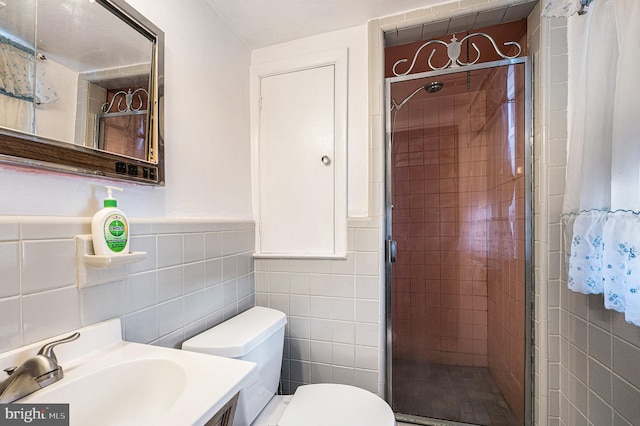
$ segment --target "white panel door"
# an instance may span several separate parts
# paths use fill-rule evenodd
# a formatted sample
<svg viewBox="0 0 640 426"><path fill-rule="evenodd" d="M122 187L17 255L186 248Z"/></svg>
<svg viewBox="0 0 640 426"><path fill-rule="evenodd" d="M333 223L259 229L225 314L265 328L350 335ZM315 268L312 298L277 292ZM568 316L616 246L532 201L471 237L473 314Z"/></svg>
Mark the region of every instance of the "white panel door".
<svg viewBox="0 0 640 426"><path fill-rule="evenodd" d="M260 251L265 254L333 254L335 247L334 227L335 221L334 188L335 113L334 86L334 64L264 77L260 78L260 110L259 135Z"/></svg>

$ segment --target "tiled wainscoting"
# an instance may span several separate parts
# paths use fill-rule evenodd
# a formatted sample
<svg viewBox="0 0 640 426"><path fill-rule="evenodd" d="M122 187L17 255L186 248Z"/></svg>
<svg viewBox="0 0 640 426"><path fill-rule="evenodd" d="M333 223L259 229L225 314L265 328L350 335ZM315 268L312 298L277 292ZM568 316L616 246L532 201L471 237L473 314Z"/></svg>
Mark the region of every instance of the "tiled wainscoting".
<svg viewBox="0 0 640 426"><path fill-rule="evenodd" d="M381 351L384 347L381 334L381 299L382 283L380 278L382 247L378 224L373 220L361 220L349 219L348 230L348 251L346 260L298 259L256 259L256 304L281 310L287 314L288 320L286 332L282 382L284 393L293 393L299 385L313 383L339 383L355 385L376 393L382 393L381 376Z"/></svg>
<svg viewBox="0 0 640 426"><path fill-rule="evenodd" d="M108 319L121 318L125 340L177 348L184 340L254 305L255 301L253 262L254 226L253 221L221 221L201 219L131 219L131 251L147 251L146 260L126 266L124 273L111 282L84 288L77 288L76 235L90 234L90 218L34 217L16 217L0 216L0 352Z"/></svg>

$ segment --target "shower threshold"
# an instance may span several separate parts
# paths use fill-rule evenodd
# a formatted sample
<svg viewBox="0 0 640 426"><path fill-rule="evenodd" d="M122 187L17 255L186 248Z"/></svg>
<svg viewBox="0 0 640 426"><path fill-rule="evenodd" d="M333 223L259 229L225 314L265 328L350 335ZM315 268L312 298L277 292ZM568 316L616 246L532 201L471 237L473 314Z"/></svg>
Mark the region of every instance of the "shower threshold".
<svg viewBox="0 0 640 426"><path fill-rule="evenodd" d="M395 416L397 422L409 423L411 424L429 426L478 426L474 424L451 421L440 420L436 419L432 419L410 415L396 413Z"/></svg>

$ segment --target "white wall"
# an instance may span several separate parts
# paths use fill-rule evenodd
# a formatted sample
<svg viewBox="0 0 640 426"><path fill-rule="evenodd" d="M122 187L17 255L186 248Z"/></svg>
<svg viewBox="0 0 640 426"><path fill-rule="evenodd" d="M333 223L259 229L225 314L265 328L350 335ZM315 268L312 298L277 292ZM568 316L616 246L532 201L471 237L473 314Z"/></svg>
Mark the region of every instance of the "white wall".
<svg viewBox="0 0 640 426"><path fill-rule="evenodd" d="M179 2L167 0L128 0L130 4L153 22L165 32L165 126L166 186L161 188L117 183L127 191L119 197L121 207L132 217L172 217L251 218L250 157L249 132L249 50L223 24L204 0L186 0ZM109 181L0 165L0 215L29 215L90 216L100 207L104 192L98 187Z"/></svg>
<svg viewBox="0 0 640 426"><path fill-rule="evenodd" d="M252 51L251 60L251 65L255 66L274 61L289 59L340 48L348 48L348 120L347 155L348 159L347 182L347 191L348 195L347 206L349 217L367 217L369 210L369 151L368 128L368 82L366 78L368 66L367 57L367 26L363 25L345 30L338 31L259 49ZM256 98L251 102L257 102Z"/></svg>

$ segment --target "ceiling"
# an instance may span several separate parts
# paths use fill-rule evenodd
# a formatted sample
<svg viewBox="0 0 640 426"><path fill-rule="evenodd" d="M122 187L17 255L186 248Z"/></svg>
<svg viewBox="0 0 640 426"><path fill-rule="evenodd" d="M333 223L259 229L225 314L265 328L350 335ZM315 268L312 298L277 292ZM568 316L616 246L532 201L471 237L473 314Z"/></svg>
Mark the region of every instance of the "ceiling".
<svg viewBox="0 0 640 426"><path fill-rule="evenodd" d="M432 22L420 25L412 26L384 33L385 46L389 47L421 40L426 40L446 34L450 34L480 29L486 27L515 21L526 18L533 10L539 0L532 0L521 3L508 5L497 8Z"/></svg>
<svg viewBox="0 0 640 426"><path fill-rule="evenodd" d="M329 32L366 24L371 19L395 15L405 12L451 2L451 0L222 0L205 0L236 35L247 44L250 49L254 49ZM403 30L394 36L389 34L385 39L386 45L390 45L423 39L425 35L430 36L430 32L439 32L439 35L508 22L528 16L538 0L520 0L504 7L444 21L434 22L428 31L425 26L413 27Z"/></svg>
<svg viewBox="0 0 640 426"><path fill-rule="evenodd" d="M310 36L366 24L371 19L395 15L405 12L451 2L451 0L205 0L232 31L252 49L299 39ZM54 46L47 45L47 40L57 40L56 45L69 47L68 52L85 52L82 59L65 65L79 70L108 68L102 61L106 59L112 62L120 59L104 53L104 40L121 45L128 45L119 41L127 33L112 25L105 27L94 22L94 10L105 13L104 9L91 2L85 3L92 8L79 10L79 0L38 1L38 16L47 17L38 22L39 49L58 62L64 63L65 54L56 51ZM387 32L385 36L385 44L389 46L505 22L526 17L538 1L517 0L510 5L463 16ZM28 41L34 34L33 22L27 17L33 17L35 1L13 0L0 0L0 29ZM101 43L87 36L85 27L68 24L69 18L58 19L57 14L72 12L73 22L88 24L91 28L99 28ZM147 41L141 37L142 45L130 53L124 48L117 49L120 56L148 54ZM121 63L136 63L145 61L139 59L127 61L123 58ZM52 5L52 10L41 9ZM86 52L94 52L88 58Z"/></svg>
<svg viewBox="0 0 640 426"><path fill-rule="evenodd" d="M253 49L365 24L371 19L398 14L407 11L450 2L450 0L257 0L205 0L236 35L246 43L249 48Z"/></svg>

